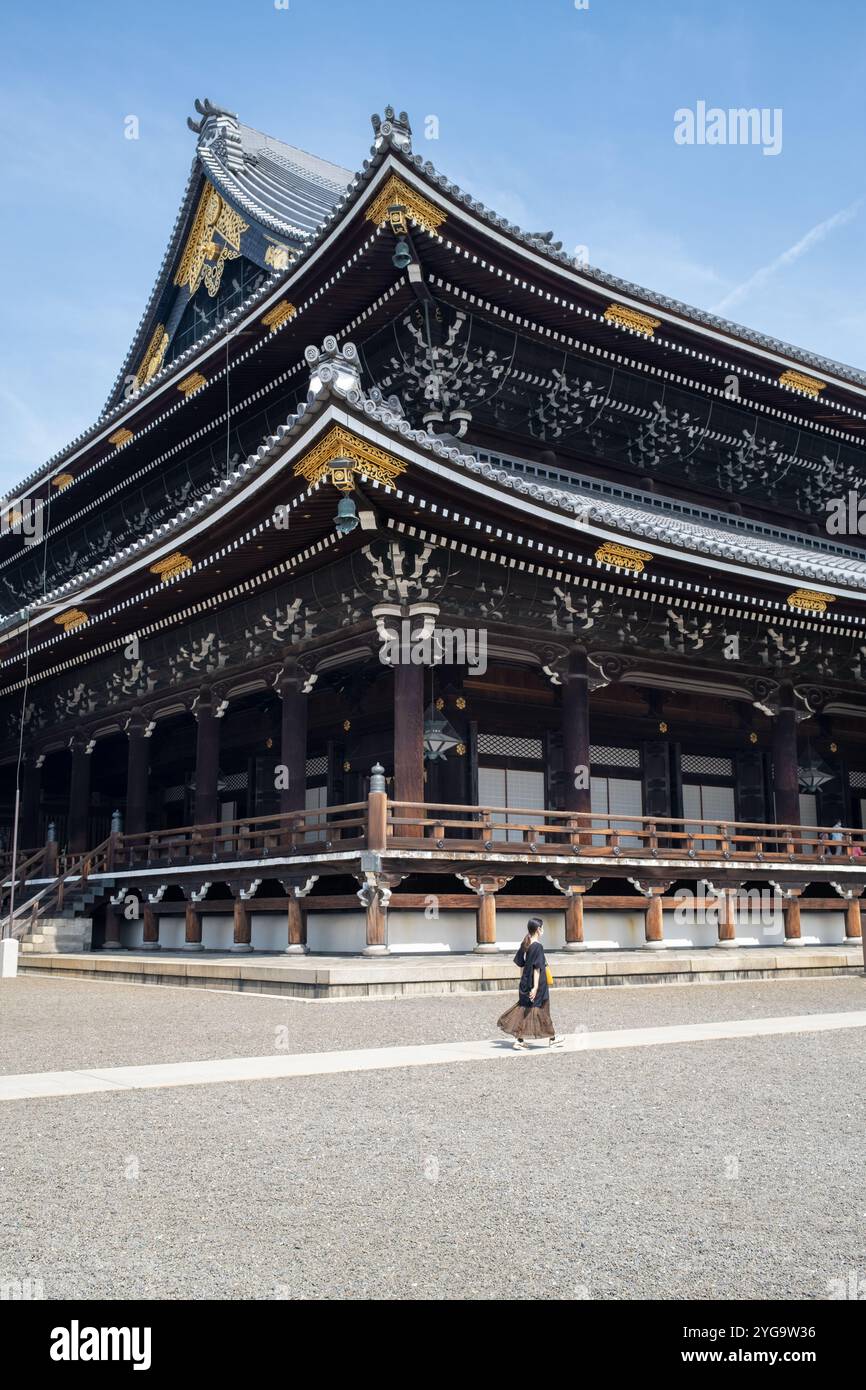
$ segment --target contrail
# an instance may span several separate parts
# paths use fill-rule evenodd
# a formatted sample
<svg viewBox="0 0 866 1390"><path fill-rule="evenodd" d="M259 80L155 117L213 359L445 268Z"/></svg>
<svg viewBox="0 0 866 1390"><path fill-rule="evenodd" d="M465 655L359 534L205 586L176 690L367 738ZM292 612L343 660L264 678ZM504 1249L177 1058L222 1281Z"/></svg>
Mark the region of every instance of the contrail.
<svg viewBox="0 0 866 1390"><path fill-rule="evenodd" d="M805 234L799 241L782 253L770 263L754 272L749 278L733 289L718 303L714 312L721 313L744 297L754 288L764 283L780 269L794 262L824 239L838 227L844 225L853 219L864 202L862 197L849 206L818 224Z"/></svg>

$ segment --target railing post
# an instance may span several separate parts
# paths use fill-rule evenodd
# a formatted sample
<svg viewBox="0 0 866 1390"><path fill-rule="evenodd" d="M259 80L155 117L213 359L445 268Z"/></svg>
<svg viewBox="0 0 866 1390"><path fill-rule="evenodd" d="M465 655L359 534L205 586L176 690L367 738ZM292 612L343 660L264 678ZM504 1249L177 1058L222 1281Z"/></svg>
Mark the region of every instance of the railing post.
<svg viewBox="0 0 866 1390"><path fill-rule="evenodd" d="M383 767L378 763L372 768L367 811L367 848L373 852L384 852L387 844L387 809L388 801Z"/></svg>
<svg viewBox="0 0 866 1390"><path fill-rule="evenodd" d="M58 862L58 848L55 822L50 822L47 828L47 835L44 856L44 877L56 877Z"/></svg>

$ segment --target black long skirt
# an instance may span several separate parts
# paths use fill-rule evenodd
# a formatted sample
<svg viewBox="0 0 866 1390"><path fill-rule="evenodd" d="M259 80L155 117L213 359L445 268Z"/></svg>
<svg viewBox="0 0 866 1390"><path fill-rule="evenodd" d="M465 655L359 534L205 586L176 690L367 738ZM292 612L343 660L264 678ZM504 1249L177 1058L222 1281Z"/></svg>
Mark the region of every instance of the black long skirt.
<svg viewBox="0 0 866 1390"><path fill-rule="evenodd" d="M555 1036L555 1030L551 1018L549 997L539 1006L524 1006L518 1002L505 1011L498 1020L497 1025L504 1032L520 1040L539 1038L550 1038Z"/></svg>

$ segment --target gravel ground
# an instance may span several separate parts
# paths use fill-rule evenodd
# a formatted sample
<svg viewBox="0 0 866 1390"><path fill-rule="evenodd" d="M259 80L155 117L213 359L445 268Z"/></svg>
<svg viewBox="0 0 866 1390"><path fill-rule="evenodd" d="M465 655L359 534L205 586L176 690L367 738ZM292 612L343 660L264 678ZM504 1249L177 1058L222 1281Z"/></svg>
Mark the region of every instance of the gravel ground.
<svg viewBox="0 0 866 1390"><path fill-rule="evenodd" d="M198 990L22 976L0 982L0 1074L270 1054L479 1039L496 1035L495 1020L517 997L508 993L434 997L418 996L401 1000L304 1001ZM835 977L825 980L813 979L553 991L552 1013L561 1032L647 1026L866 1008L866 978Z"/></svg>
<svg viewBox="0 0 866 1390"><path fill-rule="evenodd" d="M491 1063L5 1103L0 1131L0 1277L42 1279L46 1298L279 1298L827 1298L830 1280L866 1275L864 1231L862 1029L579 1055L541 1055L506 1064ZM593 1024L749 1013L749 994L761 1013L857 1006L849 980L830 985L754 986L680 989L567 1002L575 1011L594 1009ZM299 1027L359 1031L355 1010L305 1010ZM392 1028L434 1033L429 1004L390 1007ZM449 1017L476 1035L484 1010L472 999ZM367 1043L388 1033L382 1013L367 1010ZM173 1004L161 992L124 990L161 1011ZM217 1011L222 1003L206 995L201 1007ZM231 1011L248 1001L227 999Z"/></svg>

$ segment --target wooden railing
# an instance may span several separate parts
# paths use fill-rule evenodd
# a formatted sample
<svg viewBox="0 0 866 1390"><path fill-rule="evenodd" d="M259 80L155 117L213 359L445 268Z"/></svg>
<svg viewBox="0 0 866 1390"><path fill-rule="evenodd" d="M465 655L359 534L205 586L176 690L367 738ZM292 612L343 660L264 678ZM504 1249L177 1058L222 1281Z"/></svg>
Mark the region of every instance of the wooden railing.
<svg viewBox="0 0 866 1390"><path fill-rule="evenodd" d="M233 862L271 857L275 858L340 849L366 848L367 818L367 801L336 806L207 824L112 836L111 868L119 870L225 861Z"/></svg>
<svg viewBox="0 0 866 1390"><path fill-rule="evenodd" d="M48 882L39 882L35 890L31 887L16 905L11 917L6 910L0 918L0 926L5 934L21 936L29 929L33 930L39 917L44 917L63 910L70 892L79 893L86 890L90 874L102 874L109 870L116 836L111 836L95 848L79 853L66 853L62 855L60 872ZM46 857L45 852L41 851L32 858L39 861L39 872L31 872L31 881L40 879L40 872L44 870ZM21 871L24 866L19 866L19 875L22 885L25 881Z"/></svg>
<svg viewBox="0 0 866 1390"><path fill-rule="evenodd" d="M403 848L417 847L422 839L425 848L454 854L514 851L521 854L576 854L591 858L696 859L811 861L818 862L836 856L853 863L862 858L866 874L866 831L860 828L801 826L665 817L627 816L611 813L554 811L526 808L398 802L387 802L386 844Z"/></svg>
<svg viewBox="0 0 866 1390"><path fill-rule="evenodd" d="M866 831L858 828L805 826L516 808L393 801L382 791L372 791L367 801L258 817L129 834L114 832L93 851L59 854L53 844L19 862L15 893L23 898L14 915L18 922L28 900L38 915L61 909L70 888L83 889L92 874L133 876L137 870L246 863L345 852L404 850L422 851L431 870L438 862L444 870L454 857L484 859L487 855L547 858L559 856L611 861L610 874L617 859L659 864L724 860L768 865L860 863L866 877ZM8 905L11 875L0 885L0 919Z"/></svg>

